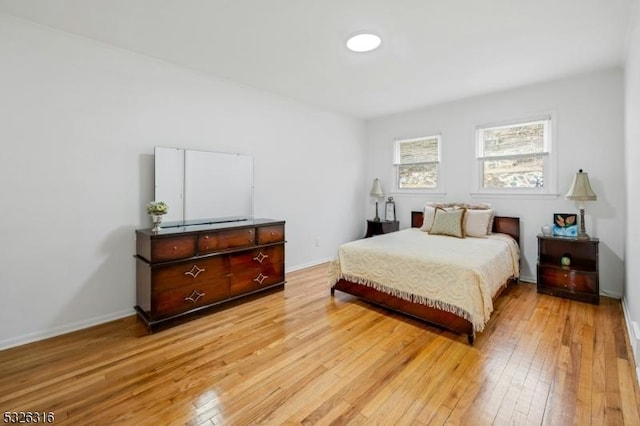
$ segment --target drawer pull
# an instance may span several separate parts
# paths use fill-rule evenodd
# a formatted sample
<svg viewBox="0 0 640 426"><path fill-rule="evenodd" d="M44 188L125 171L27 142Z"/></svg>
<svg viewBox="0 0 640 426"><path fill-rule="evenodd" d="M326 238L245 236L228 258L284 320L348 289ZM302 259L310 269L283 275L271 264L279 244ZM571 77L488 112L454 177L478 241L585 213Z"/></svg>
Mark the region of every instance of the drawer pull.
<svg viewBox="0 0 640 426"><path fill-rule="evenodd" d="M261 252L259 252L259 254L255 257L252 259L254 260L258 262L258 263L262 263L264 260L268 258L268 255L266 255Z"/></svg>
<svg viewBox="0 0 640 426"><path fill-rule="evenodd" d="M177 251L177 246L173 246L173 251Z"/></svg>
<svg viewBox="0 0 640 426"><path fill-rule="evenodd" d="M268 276L262 274L262 273L258 273L260 274L252 281L254 281L261 285L262 284L264 280L268 278Z"/></svg>
<svg viewBox="0 0 640 426"><path fill-rule="evenodd" d="M188 271L183 274L185 275L189 275L195 278L199 275L198 274L205 271L205 269L202 269L198 267L194 264L192 268Z"/></svg>
<svg viewBox="0 0 640 426"><path fill-rule="evenodd" d="M185 297L185 301L189 301L195 304L201 298L205 295L205 293L201 293L194 289L189 297Z"/></svg>

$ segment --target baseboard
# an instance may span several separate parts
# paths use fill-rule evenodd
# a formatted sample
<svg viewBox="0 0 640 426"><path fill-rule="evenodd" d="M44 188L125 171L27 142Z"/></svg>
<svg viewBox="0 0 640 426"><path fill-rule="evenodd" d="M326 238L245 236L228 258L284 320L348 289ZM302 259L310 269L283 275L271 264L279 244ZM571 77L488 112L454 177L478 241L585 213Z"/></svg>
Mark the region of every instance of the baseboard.
<svg viewBox="0 0 640 426"><path fill-rule="evenodd" d="M530 276L521 275L519 278L519 281L529 283L535 284L536 282L536 277Z"/></svg>
<svg viewBox="0 0 640 426"><path fill-rule="evenodd" d="M31 343L65 334L94 326L111 321L123 318L135 314L134 309L129 309L109 314L53 328L3 340L0 341L0 350L3 350ZM303 264L296 265L285 269L287 273L315 266L332 261L335 258L317 259L316 260Z"/></svg>
<svg viewBox="0 0 640 426"><path fill-rule="evenodd" d="M315 266L335 260L335 257L331 258L328 258L316 260L307 263L301 264L286 268L285 271L288 273Z"/></svg>
<svg viewBox="0 0 640 426"><path fill-rule="evenodd" d="M631 319L629 314L629 310L627 304L626 298L622 298L622 304L625 322L628 333L629 340L631 345L636 368L636 379L640 385L640 325L636 322Z"/></svg>
<svg viewBox="0 0 640 426"><path fill-rule="evenodd" d="M604 290L600 289L600 295L606 296L612 298L618 299L622 299L622 294L618 292L613 292L608 290Z"/></svg>
<svg viewBox="0 0 640 426"><path fill-rule="evenodd" d="M76 331L126 317L135 314L134 309L129 309L117 312L65 325L12 338L7 339L0 341L0 350L7 349L50 338Z"/></svg>

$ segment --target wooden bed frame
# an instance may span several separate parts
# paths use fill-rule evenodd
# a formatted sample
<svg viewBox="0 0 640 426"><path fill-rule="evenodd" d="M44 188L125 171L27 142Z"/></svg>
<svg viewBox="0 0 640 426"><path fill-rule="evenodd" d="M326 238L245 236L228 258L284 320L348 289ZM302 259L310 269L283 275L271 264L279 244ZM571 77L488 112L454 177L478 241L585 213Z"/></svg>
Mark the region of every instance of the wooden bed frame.
<svg viewBox="0 0 640 426"><path fill-rule="evenodd" d="M451 331L467 335L469 344L473 344L475 337L475 332L471 322L452 313L432 307L402 299L374 289L370 287L341 279L330 289L332 297L337 290L353 295L363 300L419 319ZM512 217L496 216L492 228L493 232L507 234L514 238L519 245L520 239L520 227L519 218ZM412 211L411 216L411 226L417 228L421 226L423 221L423 212ZM508 285L518 281L517 277L504 284L493 297L494 302Z"/></svg>

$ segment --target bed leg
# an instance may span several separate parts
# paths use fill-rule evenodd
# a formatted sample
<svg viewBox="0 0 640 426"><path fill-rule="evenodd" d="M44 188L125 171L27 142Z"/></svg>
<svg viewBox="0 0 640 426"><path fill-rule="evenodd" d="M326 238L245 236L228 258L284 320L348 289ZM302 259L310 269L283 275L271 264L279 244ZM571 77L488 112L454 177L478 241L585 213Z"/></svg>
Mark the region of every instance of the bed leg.
<svg viewBox="0 0 640 426"><path fill-rule="evenodd" d="M469 345L473 345L475 338L475 332L472 333L467 335Z"/></svg>
<svg viewBox="0 0 640 426"><path fill-rule="evenodd" d="M331 296L334 296L335 292L335 288L333 287L331 287L330 292Z"/></svg>

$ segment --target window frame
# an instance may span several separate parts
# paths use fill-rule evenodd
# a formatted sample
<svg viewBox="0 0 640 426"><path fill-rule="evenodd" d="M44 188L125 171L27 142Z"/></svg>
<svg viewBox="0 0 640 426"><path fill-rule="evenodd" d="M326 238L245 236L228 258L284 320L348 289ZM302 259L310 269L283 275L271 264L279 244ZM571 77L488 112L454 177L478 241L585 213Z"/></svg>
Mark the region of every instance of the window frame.
<svg viewBox="0 0 640 426"><path fill-rule="evenodd" d="M431 133L424 136L404 138L396 138L393 142L393 163L394 185L394 192L398 194L444 194L444 176L443 169L444 167L442 145L442 135L439 133ZM403 164L437 164L437 183L435 188L400 188L400 177L399 179L400 167ZM414 142L423 140L434 139L434 137L437 141L438 157L436 161L432 161L411 163L400 163L400 145L403 143Z"/></svg>
<svg viewBox="0 0 640 426"><path fill-rule="evenodd" d="M556 120L553 114L549 113L542 116L528 117L493 123L479 125L475 126L473 133L475 148L474 179L472 195L512 196L557 197L557 154L558 150L556 133ZM544 186L539 188L520 188L516 187L500 188L484 188L484 160L525 157L536 156L543 158L543 176ZM535 124L540 122L544 124L543 154L516 154L493 157L484 157L482 131Z"/></svg>

